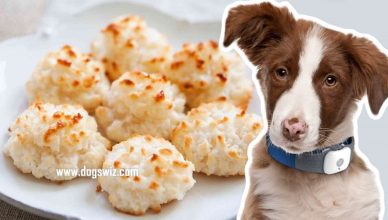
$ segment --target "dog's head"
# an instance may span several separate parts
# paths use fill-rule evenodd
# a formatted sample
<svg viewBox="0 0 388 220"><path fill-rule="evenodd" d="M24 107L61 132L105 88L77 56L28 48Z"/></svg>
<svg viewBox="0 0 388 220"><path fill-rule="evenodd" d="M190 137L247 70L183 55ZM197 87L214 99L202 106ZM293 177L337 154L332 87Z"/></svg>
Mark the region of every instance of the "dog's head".
<svg viewBox="0 0 388 220"><path fill-rule="evenodd" d="M266 101L266 109L269 122L269 133L273 142L278 145L284 147L287 152L300 153L313 150L318 145L324 143L329 134L352 112L357 101L367 94L370 109L373 114L378 114L388 96L388 58L374 43L366 38L359 37L330 29L310 20L298 19L285 7L278 7L268 3L241 5L230 9L225 23L224 46L228 46L235 41L253 65L259 67L257 75Z"/></svg>

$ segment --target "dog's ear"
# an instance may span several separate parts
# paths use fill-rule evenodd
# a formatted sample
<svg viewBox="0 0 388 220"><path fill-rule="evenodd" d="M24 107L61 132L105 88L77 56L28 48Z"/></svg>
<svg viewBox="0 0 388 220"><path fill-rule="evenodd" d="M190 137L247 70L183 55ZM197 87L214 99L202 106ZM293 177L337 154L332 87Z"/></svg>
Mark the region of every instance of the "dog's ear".
<svg viewBox="0 0 388 220"><path fill-rule="evenodd" d="M378 115L384 103L388 97L388 59L387 55L380 51L376 45L371 41L365 38L355 37L348 35L350 44L347 49L350 54L350 59L353 65L354 90L356 95L359 98L363 96L366 92L370 109L374 115Z"/></svg>
<svg viewBox="0 0 388 220"><path fill-rule="evenodd" d="M247 55L251 62L260 60L264 54L264 49L275 45L282 40L283 37L292 30L296 22L293 16L285 6L280 8L275 6L270 3L265 2L260 4L242 5L232 8L229 11L225 24L224 43L225 48L231 44L236 40L237 40L238 45Z"/></svg>

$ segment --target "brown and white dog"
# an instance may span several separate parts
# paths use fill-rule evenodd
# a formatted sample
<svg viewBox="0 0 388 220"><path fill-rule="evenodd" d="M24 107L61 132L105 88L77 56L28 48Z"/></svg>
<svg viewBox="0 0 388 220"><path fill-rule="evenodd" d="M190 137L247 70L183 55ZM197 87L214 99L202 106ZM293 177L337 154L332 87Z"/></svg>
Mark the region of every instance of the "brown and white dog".
<svg viewBox="0 0 388 220"><path fill-rule="evenodd" d="M281 147L284 151L295 154L313 151L318 148L332 145L354 135L354 115L358 107L357 103L366 93L371 112L376 115L383 113L384 103L388 96L388 59L382 48L373 40L352 32L346 32L317 20L297 15L288 3L263 2L265 3L244 4L231 7L225 17L223 43L226 48L234 42L246 56L252 66L257 67L257 76L265 104L265 110L268 121L268 134L274 144ZM278 163L267 152L266 141L263 137L260 142L252 148L250 165L247 169L247 187L243 204L239 216L243 219L375 219L382 218L383 203L380 181L357 148L346 170L332 175L305 172L289 168Z"/></svg>

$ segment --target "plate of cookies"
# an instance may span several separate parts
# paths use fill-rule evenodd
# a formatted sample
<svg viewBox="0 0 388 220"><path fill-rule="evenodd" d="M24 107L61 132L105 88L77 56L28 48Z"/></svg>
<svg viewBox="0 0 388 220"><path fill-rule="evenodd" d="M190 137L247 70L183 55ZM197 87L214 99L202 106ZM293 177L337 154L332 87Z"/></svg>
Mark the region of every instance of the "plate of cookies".
<svg viewBox="0 0 388 220"><path fill-rule="evenodd" d="M251 78L251 73L238 54L230 51L224 51L217 45L222 23L189 23L144 6L126 3L100 5L86 10L59 24L50 35L36 34L6 41L0 44L0 144L3 154L0 164L0 198L20 208L50 218L65 219L231 219L237 215L245 185L244 176L248 147L263 129L263 122L255 112L260 112L259 99Z"/></svg>

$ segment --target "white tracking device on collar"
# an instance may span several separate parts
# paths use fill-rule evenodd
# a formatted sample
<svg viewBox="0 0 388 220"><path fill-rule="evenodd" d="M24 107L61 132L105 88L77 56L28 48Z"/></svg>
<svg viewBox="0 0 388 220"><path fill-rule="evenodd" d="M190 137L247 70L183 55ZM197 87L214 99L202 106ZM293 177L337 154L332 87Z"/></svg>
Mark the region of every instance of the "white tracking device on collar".
<svg viewBox="0 0 388 220"><path fill-rule="evenodd" d="M328 174L332 174L340 172L346 169L348 166L350 162L351 156L351 150L348 146L344 148L339 150L335 150L328 152L325 156L323 165L323 169L324 173Z"/></svg>

